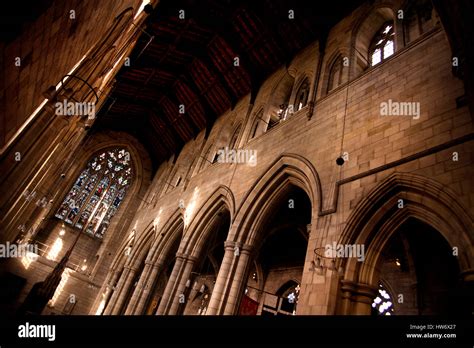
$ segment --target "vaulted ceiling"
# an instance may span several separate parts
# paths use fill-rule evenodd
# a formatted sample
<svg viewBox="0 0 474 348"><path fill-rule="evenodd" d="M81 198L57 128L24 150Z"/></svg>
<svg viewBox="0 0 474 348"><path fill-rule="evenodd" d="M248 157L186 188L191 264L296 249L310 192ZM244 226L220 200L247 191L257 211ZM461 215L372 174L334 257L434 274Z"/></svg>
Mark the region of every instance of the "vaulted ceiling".
<svg viewBox="0 0 474 348"><path fill-rule="evenodd" d="M357 7L362 1L331 0L320 3L315 1L279 0L257 0L247 1L225 0L161 0L146 20L144 30L130 58L130 66L123 66L116 77L117 81L111 94L98 116L92 131L110 129L127 131L137 137L149 151L155 167L181 149L183 145L205 128L209 130L217 117L230 108L241 98L249 93L255 95L264 79L281 66L288 64L297 52L315 40L325 37L332 26ZM295 19L288 19L289 10L293 10ZM234 65L234 57L239 57L239 66ZM179 105L185 105L184 113L180 113ZM180 10L184 10L184 19L179 18Z"/></svg>

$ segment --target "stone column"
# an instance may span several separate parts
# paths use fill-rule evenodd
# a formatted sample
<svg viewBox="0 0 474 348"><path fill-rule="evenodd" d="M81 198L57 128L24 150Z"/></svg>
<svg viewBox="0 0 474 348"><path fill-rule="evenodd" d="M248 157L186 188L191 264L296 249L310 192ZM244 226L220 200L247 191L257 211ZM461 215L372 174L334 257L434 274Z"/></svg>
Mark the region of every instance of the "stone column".
<svg viewBox="0 0 474 348"><path fill-rule="evenodd" d="M133 279L134 279L138 270L134 268L130 268L130 270L126 278L123 286L119 296L114 307L112 314L116 314L116 315L120 314L121 310L124 305L131 286L132 286Z"/></svg>
<svg viewBox="0 0 474 348"><path fill-rule="evenodd" d="M114 271L110 269L101 289L95 301L91 311L90 310L89 314L94 315L99 307L104 298L106 302L111 294L111 290L113 285L117 280L118 277L120 273L119 271ZM102 312L103 314L105 311L105 307ZM101 297L101 294L104 294L104 297Z"/></svg>
<svg viewBox="0 0 474 348"><path fill-rule="evenodd" d="M117 300L119 293L120 293L122 288L125 281L125 279L128 274L130 270L129 268L125 267L124 267L123 271L117 284L105 309L103 313L104 315L108 315L112 314L112 310Z"/></svg>
<svg viewBox="0 0 474 348"><path fill-rule="evenodd" d="M134 290L129 302L125 311L125 315L129 315L134 313L134 309L141 295L143 288L143 286L146 282L149 275L151 264L150 262L145 262L145 265L141 274L137 285Z"/></svg>
<svg viewBox="0 0 474 348"><path fill-rule="evenodd" d="M229 275L231 268L235 261L234 257L234 250L236 243L232 241L226 241L224 244L225 249L225 253L219 271L216 281L206 313L206 315L216 315L221 307L222 305L222 299L224 295L225 289L225 285L228 283L230 275Z"/></svg>
<svg viewBox="0 0 474 348"><path fill-rule="evenodd" d="M253 247L249 245L243 245L239 251L239 255L234 254L234 258L238 258L237 265L232 281L230 284L230 290L227 297L223 299L223 302L220 314L228 315L232 315L236 314L240 301L243 291L242 291L247 281L247 272L251 259L251 254Z"/></svg>
<svg viewBox="0 0 474 348"><path fill-rule="evenodd" d="M194 267L196 259L192 257L187 256L184 261L182 269L183 270L176 284L174 293L172 294L169 309L167 314L171 315L175 315L180 314L180 309L182 306L186 306L189 300L189 291L185 288L189 280L189 287L191 287L191 273ZM184 295L184 303L180 303L180 299L181 295Z"/></svg>
<svg viewBox="0 0 474 348"><path fill-rule="evenodd" d="M341 283L341 302L339 306L339 314L349 315L351 310L351 299L352 293L354 290L353 282L342 280Z"/></svg>
<svg viewBox="0 0 474 348"><path fill-rule="evenodd" d="M341 289L343 294L342 313L348 315L370 315L372 307L371 306L372 303L377 294L378 288L367 284L358 283L350 281L343 280Z"/></svg>
<svg viewBox="0 0 474 348"><path fill-rule="evenodd" d="M361 315L370 315L372 307L371 306L372 303L377 294L377 288L369 285L363 284L359 284L358 288L356 292L353 297L354 297L354 314Z"/></svg>
<svg viewBox="0 0 474 348"><path fill-rule="evenodd" d="M179 275L181 272L183 265L185 254L177 254L175 263L171 274L163 294L162 299L158 308L155 315L162 315L166 314L169 307L169 303L171 302L171 296Z"/></svg>
<svg viewBox="0 0 474 348"><path fill-rule="evenodd" d="M113 294L109 304L106 309L105 314L119 314L129 288L137 270L130 267L126 266L122 275L119 281Z"/></svg>
<svg viewBox="0 0 474 348"><path fill-rule="evenodd" d="M153 285L155 284L157 276L158 276L162 266L161 262L156 264L151 264L150 269L149 275L141 293L141 294L133 314L138 315L142 315L149 297L153 290Z"/></svg>

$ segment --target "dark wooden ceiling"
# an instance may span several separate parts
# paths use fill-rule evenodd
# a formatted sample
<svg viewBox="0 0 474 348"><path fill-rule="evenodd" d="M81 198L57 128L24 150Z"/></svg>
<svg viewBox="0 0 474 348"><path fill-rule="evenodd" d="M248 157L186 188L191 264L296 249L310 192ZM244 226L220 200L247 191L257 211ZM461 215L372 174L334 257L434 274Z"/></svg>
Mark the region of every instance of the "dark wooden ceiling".
<svg viewBox="0 0 474 348"><path fill-rule="evenodd" d="M23 0L21 1L9 1L8 5L4 2L0 11L0 45L9 43L22 34L23 30L31 25L42 14L52 5L53 0Z"/></svg>
<svg viewBox="0 0 474 348"><path fill-rule="evenodd" d="M150 153L155 168L162 162L181 149L183 145L205 128L209 130L217 117L230 108L241 98L249 93L254 96L264 79L281 66L287 64L296 53L315 40L325 37L332 26L362 3L358 1L331 0L321 6L319 1L269 0L236 1L230 0L162 0L148 17L142 34L130 57L131 65L122 67L116 77L117 81L111 94L98 116L93 131L104 129L122 130L129 132L140 140ZM295 19L288 19L289 9L294 10ZM179 19L179 10L184 10L185 19ZM184 115L178 111L181 104L185 106ZM239 57L239 66L234 65L234 57ZM150 35L154 37L149 44Z"/></svg>

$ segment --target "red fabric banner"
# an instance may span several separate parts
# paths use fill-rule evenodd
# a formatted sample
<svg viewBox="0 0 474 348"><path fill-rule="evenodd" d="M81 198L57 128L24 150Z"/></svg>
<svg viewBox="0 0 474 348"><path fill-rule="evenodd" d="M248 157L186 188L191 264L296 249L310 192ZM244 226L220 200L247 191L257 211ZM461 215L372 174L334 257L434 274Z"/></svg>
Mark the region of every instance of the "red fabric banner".
<svg viewBox="0 0 474 348"><path fill-rule="evenodd" d="M243 295L241 302L239 313L239 315L257 315L258 307L259 303L246 295Z"/></svg>

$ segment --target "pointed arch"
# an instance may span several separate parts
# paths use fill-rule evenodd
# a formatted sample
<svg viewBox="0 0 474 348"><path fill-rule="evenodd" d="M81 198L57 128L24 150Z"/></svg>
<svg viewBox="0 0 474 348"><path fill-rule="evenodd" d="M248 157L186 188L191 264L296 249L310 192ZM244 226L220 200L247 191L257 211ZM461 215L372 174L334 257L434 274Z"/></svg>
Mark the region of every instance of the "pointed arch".
<svg viewBox="0 0 474 348"><path fill-rule="evenodd" d="M264 118L264 110L262 106L261 108L259 108L257 112L255 112L252 118L252 121L250 131L248 138L248 141L256 137L265 131L263 126L265 121L264 122L263 116Z"/></svg>
<svg viewBox="0 0 474 348"><path fill-rule="evenodd" d="M155 237L153 228L150 223L144 233L141 233L136 241L133 246L129 258L128 264L133 268L138 268L142 262L146 257L150 250L150 248Z"/></svg>
<svg viewBox="0 0 474 348"><path fill-rule="evenodd" d="M126 263L128 259L127 255L125 253L126 249L130 243L132 239L132 237L130 233L127 238L122 242L114 258L110 267L110 271L118 270L123 267Z"/></svg>
<svg viewBox="0 0 474 348"><path fill-rule="evenodd" d="M242 124L240 122L234 129L231 135L229 142L229 149L234 149L239 148L239 140L241 137Z"/></svg>
<svg viewBox="0 0 474 348"><path fill-rule="evenodd" d="M182 233L184 229L184 218L181 209L177 208L173 213L167 220L163 227L156 231L155 232L155 239L153 244L147 257L147 260L151 262L163 261L166 257L170 256L169 252L177 238L182 238Z"/></svg>
<svg viewBox="0 0 474 348"><path fill-rule="evenodd" d="M127 193L134 178L134 173L132 169L132 159L129 152L125 148L113 147L95 153L89 160L87 164L76 178L55 215L56 217L72 227L84 230L88 234L97 238L103 238L105 232L109 226L111 220L120 207Z"/></svg>
<svg viewBox="0 0 474 348"><path fill-rule="evenodd" d="M235 214L235 200L232 191L227 187L221 184L209 197L203 204L196 214L195 214L185 232L185 237L181 246L180 247L180 252L191 256L198 257L209 234L215 218L219 212L225 209L229 211L231 224Z"/></svg>
<svg viewBox="0 0 474 348"><path fill-rule="evenodd" d="M445 186L431 179L414 174L402 173L394 173L373 189L369 195L357 205L348 220L345 228L338 242L340 244L364 244L366 251L365 261L361 263L355 258L347 258L345 270L345 279L365 284L375 285L375 266L383 250L390 238L405 221L410 218L415 218L435 228L441 234L451 247L457 246L459 250L458 262L462 271L472 270L474 261L474 251L472 247L474 243L474 231L472 218L456 197L455 193ZM404 207L400 209L398 205L399 199L403 200Z"/></svg>
<svg viewBox="0 0 474 348"><path fill-rule="evenodd" d="M265 113L263 117L268 126L266 128L264 132L276 125L282 119L286 118L289 104L291 100L292 93L294 88L295 78L289 74L289 72L285 69L281 77L275 84L272 89L269 101L266 108Z"/></svg>
<svg viewBox="0 0 474 348"><path fill-rule="evenodd" d="M401 48L400 41L401 36L400 34L396 19L396 10L391 3L385 2L381 2L368 7L365 12L360 15L358 19L354 22L353 26L351 42L351 66L350 79L354 78L358 76L371 65L370 63L369 48L374 37L379 30L383 23L390 21L394 22L395 30L395 45L394 50L396 51Z"/></svg>
<svg viewBox="0 0 474 348"><path fill-rule="evenodd" d="M296 112L300 110L306 106L308 104L309 100L309 95L311 88L311 84L310 79L308 75L304 74L295 85L295 91L293 103L293 108L294 112Z"/></svg>
<svg viewBox="0 0 474 348"><path fill-rule="evenodd" d="M318 210L321 203L321 186L318 173L309 160L299 155L286 153L275 160L261 176L257 180L243 199L241 204L238 209L234 221L241 222L232 229L228 239L234 241L249 244L253 243L257 232L267 209L269 202L273 202L277 198L285 193L290 184L298 187L305 191L310 200L312 208L312 221L318 214Z"/></svg>

